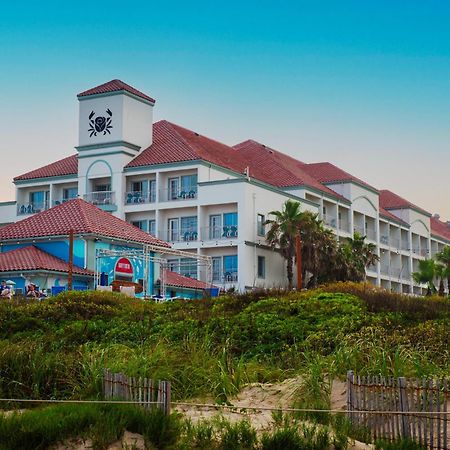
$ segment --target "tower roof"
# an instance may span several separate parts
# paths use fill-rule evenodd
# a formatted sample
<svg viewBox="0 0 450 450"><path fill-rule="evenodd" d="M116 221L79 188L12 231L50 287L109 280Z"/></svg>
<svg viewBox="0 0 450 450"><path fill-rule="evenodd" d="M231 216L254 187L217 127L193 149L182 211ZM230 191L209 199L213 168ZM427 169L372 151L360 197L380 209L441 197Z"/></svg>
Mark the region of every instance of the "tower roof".
<svg viewBox="0 0 450 450"><path fill-rule="evenodd" d="M136 96L146 100L154 105L155 100L147 95L138 90L124 82L118 79L115 79L82 92L77 95L78 98L93 95L105 94L108 93L125 91Z"/></svg>

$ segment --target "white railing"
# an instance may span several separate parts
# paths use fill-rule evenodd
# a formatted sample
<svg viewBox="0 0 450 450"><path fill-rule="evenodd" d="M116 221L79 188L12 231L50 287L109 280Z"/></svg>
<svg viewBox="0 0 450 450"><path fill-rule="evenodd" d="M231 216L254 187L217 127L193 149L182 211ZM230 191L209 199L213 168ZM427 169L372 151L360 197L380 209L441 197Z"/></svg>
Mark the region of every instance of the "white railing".
<svg viewBox="0 0 450 450"><path fill-rule="evenodd" d="M233 283L238 281L238 274L237 270L232 269L234 270L226 271L222 272L218 277L217 274L213 274L213 282L226 284L227 283Z"/></svg>
<svg viewBox="0 0 450 450"><path fill-rule="evenodd" d="M116 204L115 199L115 192L111 191L98 191L96 192L91 192L84 195L84 200L95 205L100 205L98 206L107 205L114 205Z"/></svg>
<svg viewBox="0 0 450 450"><path fill-rule="evenodd" d="M199 239L198 230L164 230L158 234L169 242L187 242L196 241Z"/></svg>
<svg viewBox="0 0 450 450"><path fill-rule="evenodd" d="M34 214L49 209L49 203L47 202L30 202L28 203L20 204L18 205L17 214L20 215Z"/></svg>
<svg viewBox="0 0 450 450"><path fill-rule="evenodd" d="M223 226L221 227L203 227L201 230L201 240L224 240L236 238L238 237L238 226Z"/></svg>
<svg viewBox="0 0 450 450"><path fill-rule="evenodd" d="M375 229L367 228L366 230L366 234L365 234L367 238L373 241L376 241L376 231Z"/></svg>
<svg viewBox="0 0 450 450"><path fill-rule="evenodd" d="M193 199L197 199L197 185L189 188L176 190L170 189L161 189L159 193L160 194L159 201L177 201Z"/></svg>
<svg viewBox="0 0 450 450"><path fill-rule="evenodd" d="M339 229L343 231L348 232L350 231L350 223L346 220L340 219L339 222Z"/></svg>
<svg viewBox="0 0 450 450"><path fill-rule="evenodd" d="M328 226L334 228L336 228L336 225L337 221L335 217L328 215L323 215L323 222Z"/></svg>
<svg viewBox="0 0 450 450"><path fill-rule="evenodd" d="M150 203L154 203L156 200L156 192L154 191L147 192L143 191L131 191L125 193L125 198L124 200L126 205L133 204Z"/></svg>

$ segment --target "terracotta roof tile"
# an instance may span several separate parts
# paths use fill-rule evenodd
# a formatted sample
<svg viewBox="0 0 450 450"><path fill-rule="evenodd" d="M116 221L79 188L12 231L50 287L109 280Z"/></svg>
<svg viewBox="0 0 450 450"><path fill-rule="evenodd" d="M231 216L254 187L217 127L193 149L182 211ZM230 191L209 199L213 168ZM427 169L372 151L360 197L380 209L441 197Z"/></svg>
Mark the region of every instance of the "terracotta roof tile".
<svg viewBox="0 0 450 450"><path fill-rule="evenodd" d="M115 79L110 81L90 89L85 91L78 94L77 97L83 97L91 95L101 94L120 91L125 91L144 99L152 103L155 103L155 100L138 90L118 79Z"/></svg>
<svg viewBox="0 0 450 450"><path fill-rule="evenodd" d="M187 161L206 161L241 174L249 167L249 177L280 188L291 186L308 185L316 188L334 197L342 197L328 188L323 186L302 170L303 163L279 152L267 148L253 141L247 141L234 148L164 120L153 124L153 144L143 151L126 166L128 168ZM268 152L273 151L273 157L269 159Z"/></svg>
<svg viewBox="0 0 450 450"><path fill-rule="evenodd" d="M9 251L4 253L0 253L0 272L28 271L33 270L44 270L58 272L68 272L69 268L68 264L64 261L48 253L41 250L34 246L29 246ZM88 275L92 276L94 273L93 271L75 266L73 266L73 274Z"/></svg>
<svg viewBox="0 0 450 450"><path fill-rule="evenodd" d="M449 241L450 241L450 225L440 220L436 217L431 217L430 220L431 230L431 234L441 237Z"/></svg>
<svg viewBox="0 0 450 450"><path fill-rule="evenodd" d="M184 276L169 270L164 269L165 283L170 286L180 287L192 289L209 289L214 287L214 286L205 282Z"/></svg>
<svg viewBox="0 0 450 450"><path fill-rule="evenodd" d="M305 165L304 170L317 180L322 183L355 182L372 189L378 190L367 183L360 179L341 169L333 164L328 162L322 162L320 163L313 163Z"/></svg>
<svg viewBox="0 0 450 450"><path fill-rule="evenodd" d="M408 208L415 209L421 212L426 215L431 215L428 212L396 194L394 192L387 190L380 190L380 205L387 210L392 209L404 209Z"/></svg>
<svg viewBox="0 0 450 450"><path fill-rule="evenodd" d="M382 216L386 218L396 220L394 221L399 222L409 227L409 224L398 217L396 215L385 209L381 206L379 206L379 212L380 216Z"/></svg>
<svg viewBox="0 0 450 450"><path fill-rule="evenodd" d="M78 162L77 155L72 155L62 159L37 169L36 169L14 178L14 181L29 180L39 178L43 178L60 176L69 175L78 175Z"/></svg>
<svg viewBox="0 0 450 450"><path fill-rule="evenodd" d="M306 185L315 188L332 196L342 198L339 194L324 186L311 176L304 170L306 164L296 159L264 145L253 140L248 140L234 146L239 153L244 156L247 161L250 168L250 176L252 176L252 170L270 183L279 187L300 186Z"/></svg>
<svg viewBox="0 0 450 450"><path fill-rule="evenodd" d="M133 242L169 247L169 244L154 237L136 227L81 199L74 199L34 215L23 220L6 226L0 229L0 241L52 236L67 236L71 229L77 234L91 234Z"/></svg>

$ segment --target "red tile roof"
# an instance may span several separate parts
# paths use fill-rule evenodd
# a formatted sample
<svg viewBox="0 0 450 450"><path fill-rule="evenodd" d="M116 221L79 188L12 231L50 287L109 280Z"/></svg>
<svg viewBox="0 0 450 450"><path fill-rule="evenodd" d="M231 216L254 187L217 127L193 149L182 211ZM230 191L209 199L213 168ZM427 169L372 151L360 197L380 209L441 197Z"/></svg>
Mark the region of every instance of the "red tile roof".
<svg viewBox="0 0 450 450"><path fill-rule="evenodd" d="M387 210L392 209L405 209L409 208L411 209L415 209L422 213L426 215L431 215L428 212L396 194L391 191L387 190L380 190L380 205Z"/></svg>
<svg viewBox="0 0 450 450"><path fill-rule="evenodd" d="M260 181L279 187L306 185L314 187L334 197L341 197L333 191L323 186L307 174L301 171L302 163L278 152L268 149L253 141L248 141L235 148L229 146L201 135L195 132L163 120L153 124L153 144L143 151L126 166L128 168L187 161L206 161L241 174L249 167L249 176ZM268 157L268 151L273 151L273 158Z"/></svg>
<svg viewBox="0 0 450 450"><path fill-rule="evenodd" d="M34 215L23 220L6 226L0 229L0 241L23 239L52 236L68 236L69 230L73 230L75 234L91 234L133 242L169 247L169 244L154 237L136 227L81 199L75 199Z"/></svg>
<svg viewBox="0 0 450 450"><path fill-rule="evenodd" d="M354 176L329 162L322 162L320 163L313 163L305 165L304 170L317 180L322 183L354 182L362 185L374 190L378 190L364 181Z"/></svg>
<svg viewBox="0 0 450 450"><path fill-rule="evenodd" d="M48 253L41 250L34 246L29 246L9 251L4 253L0 253L0 272L30 271L33 270L42 270L58 272L68 272L69 268L68 263ZM94 272L93 271L75 266L73 266L73 274L93 276Z"/></svg>
<svg viewBox="0 0 450 450"><path fill-rule="evenodd" d="M70 175L78 175L78 162L77 155L72 155L37 169L31 171L19 176L15 177L13 181L28 180L39 178L55 177L59 176Z"/></svg>
<svg viewBox="0 0 450 450"><path fill-rule="evenodd" d="M77 97L83 97L91 95L110 93L111 92L125 91L144 99L152 103L155 103L155 100L138 90L118 79L115 79L110 81L90 89L85 91L78 94Z"/></svg>
<svg viewBox="0 0 450 450"><path fill-rule="evenodd" d="M450 241L450 227L447 223L443 222L436 217L432 216L430 219L431 230L431 234L441 237L449 241Z"/></svg>
<svg viewBox="0 0 450 450"><path fill-rule="evenodd" d="M166 269L162 269L164 270L165 284L167 285L192 289L209 289L215 286L205 282L191 278L183 276L177 273L170 271Z"/></svg>
<svg viewBox="0 0 450 450"><path fill-rule="evenodd" d="M397 222L399 222L409 227L409 224L398 217L394 214L385 209L381 206L379 204L379 212L380 216L382 216L386 218L394 220Z"/></svg>
<svg viewBox="0 0 450 450"><path fill-rule="evenodd" d="M306 185L315 188L332 196L342 198L339 194L324 186L304 171L306 164L292 157L264 145L253 140L248 140L234 146L239 153L245 157L250 170L250 176L252 176L252 171L262 175L268 183L273 184L279 187L300 186Z"/></svg>

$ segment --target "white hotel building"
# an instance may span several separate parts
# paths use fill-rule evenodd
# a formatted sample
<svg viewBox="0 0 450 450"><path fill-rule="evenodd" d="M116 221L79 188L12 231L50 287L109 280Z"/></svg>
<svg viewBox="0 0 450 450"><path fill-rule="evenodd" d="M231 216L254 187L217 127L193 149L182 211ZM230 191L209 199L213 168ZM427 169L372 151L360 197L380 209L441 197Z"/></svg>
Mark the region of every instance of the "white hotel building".
<svg viewBox="0 0 450 450"><path fill-rule="evenodd" d="M227 288L234 287L241 290L257 287L278 287L286 284L285 262L265 244L263 224L270 211L280 209L287 198L299 201L303 210L315 211L340 239L350 238L355 230L366 236L368 241L376 244L381 261L367 271L367 278L375 284L399 292L420 294L423 288L414 284L411 277L421 259L432 256L450 242L450 225L390 191L379 190L328 162L307 164L252 140L231 147L166 121L152 122L155 100L119 80L114 80L79 94L79 140L75 154L15 178L16 200L0 204L0 224L15 222L65 201L78 196L172 244L175 248L212 257L213 284ZM196 266L184 260L181 268L182 274L202 278Z"/></svg>

